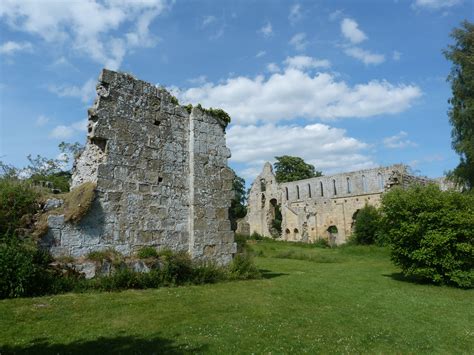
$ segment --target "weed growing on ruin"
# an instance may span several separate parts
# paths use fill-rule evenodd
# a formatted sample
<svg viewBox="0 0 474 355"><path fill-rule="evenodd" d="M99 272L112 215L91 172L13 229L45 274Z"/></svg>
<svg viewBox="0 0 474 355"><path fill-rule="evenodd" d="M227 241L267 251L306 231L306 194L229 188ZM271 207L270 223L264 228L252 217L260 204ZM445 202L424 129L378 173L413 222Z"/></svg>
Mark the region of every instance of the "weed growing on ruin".
<svg viewBox="0 0 474 355"><path fill-rule="evenodd" d="M142 248L137 252L137 254L138 258L142 259L153 258L157 258L159 255L158 251L153 247L149 246L147 246Z"/></svg>
<svg viewBox="0 0 474 355"><path fill-rule="evenodd" d="M216 118L221 121L224 126L224 129L231 122L231 118L229 114L223 110L219 108L216 109L212 108L206 109L201 106L201 104L198 104L197 107L204 112Z"/></svg>

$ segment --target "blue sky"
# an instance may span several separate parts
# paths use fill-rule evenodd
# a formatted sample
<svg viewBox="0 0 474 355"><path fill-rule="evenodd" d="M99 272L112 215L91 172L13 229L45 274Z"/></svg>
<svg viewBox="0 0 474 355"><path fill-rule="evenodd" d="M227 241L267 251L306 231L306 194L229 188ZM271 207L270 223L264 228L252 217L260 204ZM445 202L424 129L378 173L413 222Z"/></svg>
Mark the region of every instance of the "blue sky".
<svg viewBox="0 0 474 355"><path fill-rule="evenodd" d="M221 107L230 113L233 121L227 129L227 142L232 151L231 166L248 181L259 172L264 162L284 154L300 156L326 174L404 162L423 175L435 177L456 166L459 157L451 150L450 127L447 116L450 88L446 80L450 66L441 53L451 40L448 34L465 19L473 21L474 0L249 1L83 0L1 0L0 11L0 159L20 167L26 164L26 156L31 153L51 157L57 156L60 141L85 143L87 109L93 102L97 77L103 67L128 72L143 80L168 87L184 103L200 103L204 106Z"/></svg>

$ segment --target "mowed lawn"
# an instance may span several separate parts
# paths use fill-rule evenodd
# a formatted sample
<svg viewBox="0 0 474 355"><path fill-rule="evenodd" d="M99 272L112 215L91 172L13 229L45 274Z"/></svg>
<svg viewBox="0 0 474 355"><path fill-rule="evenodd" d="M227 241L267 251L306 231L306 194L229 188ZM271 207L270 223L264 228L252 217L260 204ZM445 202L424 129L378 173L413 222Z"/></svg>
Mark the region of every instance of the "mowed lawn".
<svg viewBox="0 0 474 355"><path fill-rule="evenodd" d="M260 256L255 258L258 267L264 270L264 278L260 280L229 282L210 285L103 293L68 294L37 298L4 300L0 302L0 353L102 354L201 353L426 353L472 353L474 349L474 292L452 288L416 284L403 280L398 273L398 269L391 264L387 250L373 247L351 247L326 249L276 242L263 241L251 246Z"/></svg>

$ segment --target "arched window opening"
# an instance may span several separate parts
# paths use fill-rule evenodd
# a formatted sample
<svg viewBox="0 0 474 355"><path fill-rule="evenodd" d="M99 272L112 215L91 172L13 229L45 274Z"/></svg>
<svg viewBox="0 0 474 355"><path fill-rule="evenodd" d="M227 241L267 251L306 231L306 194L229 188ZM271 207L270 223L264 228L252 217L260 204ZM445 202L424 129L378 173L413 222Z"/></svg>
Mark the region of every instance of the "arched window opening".
<svg viewBox="0 0 474 355"><path fill-rule="evenodd" d="M265 192L266 190L266 184L265 179L261 179L260 182L260 184L261 192Z"/></svg>
<svg viewBox="0 0 474 355"><path fill-rule="evenodd" d="M285 192L286 200L288 201L289 200L289 196L288 187L285 187Z"/></svg>
<svg viewBox="0 0 474 355"><path fill-rule="evenodd" d="M336 180L334 179L332 180L333 186L333 191L334 195L337 195Z"/></svg>
<svg viewBox="0 0 474 355"><path fill-rule="evenodd" d="M323 184L324 183L320 182L320 191L322 198L324 195Z"/></svg>
<svg viewBox="0 0 474 355"><path fill-rule="evenodd" d="M265 208L265 203L266 199L265 194L262 193L261 198L261 205L262 209Z"/></svg>
<svg viewBox="0 0 474 355"><path fill-rule="evenodd" d="M300 192L298 184L296 187L297 197L298 201L300 198Z"/></svg>
<svg viewBox="0 0 474 355"><path fill-rule="evenodd" d="M384 181L383 177L381 173L378 173L378 178L379 190L383 190L384 188Z"/></svg>
<svg viewBox="0 0 474 355"><path fill-rule="evenodd" d="M349 177L346 178L347 186L347 193L351 193L352 192L351 185L351 181Z"/></svg>
<svg viewBox="0 0 474 355"><path fill-rule="evenodd" d="M368 191L367 185L367 181L365 175L362 175L362 183L363 191L364 193Z"/></svg>
<svg viewBox="0 0 474 355"><path fill-rule="evenodd" d="M308 184L308 197L311 198L312 196L311 190L311 186L312 185Z"/></svg>

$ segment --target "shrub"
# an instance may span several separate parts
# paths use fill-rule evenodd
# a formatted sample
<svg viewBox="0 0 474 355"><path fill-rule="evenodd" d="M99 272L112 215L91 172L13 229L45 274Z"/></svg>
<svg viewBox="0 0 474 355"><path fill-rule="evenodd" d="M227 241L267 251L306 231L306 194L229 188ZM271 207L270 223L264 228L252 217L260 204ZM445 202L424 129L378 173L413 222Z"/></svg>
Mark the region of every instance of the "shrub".
<svg viewBox="0 0 474 355"><path fill-rule="evenodd" d="M261 274L255 265L250 255L245 253L246 254L237 254L234 258L230 266L229 267L229 271L232 278L245 280L246 279L251 279L260 278Z"/></svg>
<svg viewBox="0 0 474 355"><path fill-rule="evenodd" d="M378 242L378 237L380 234L380 225L381 215L378 209L371 205L367 205L359 210L355 219L354 234L352 238L356 244L362 244L366 245L370 244L374 244Z"/></svg>
<svg viewBox="0 0 474 355"><path fill-rule="evenodd" d="M37 249L33 246L26 243L22 243L15 241L0 244L0 298L5 298L40 295L49 292L54 278L54 274L46 269L52 258L46 253Z"/></svg>
<svg viewBox="0 0 474 355"><path fill-rule="evenodd" d="M193 277L193 262L190 256L187 252L180 252L174 253L170 251L164 251L160 252L160 258L163 263L160 269L162 280L165 285L175 285L184 284L192 281Z"/></svg>
<svg viewBox="0 0 474 355"><path fill-rule="evenodd" d="M8 235L12 236L18 228L25 227L22 217L28 214L34 214L38 207L36 201L39 196L39 192L27 183L23 181L15 179L0 178L0 238Z"/></svg>
<svg viewBox="0 0 474 355"><path fill-rule="evenodd" d="M158 258L159 255L157 251L154 247L148 246L140 249L137 253L138 258L143 259L154 258Z"/></svg>
<svg viewBox="0 0 474 355"><path fill-rule="evenodd" d="M330 246L328 240L324 238L319 238L312 244L316 247L325 248L329 248Z"/></svg>
<svg viewBox="0 0 474 355"><path fill-rule="evenodd" d="M395 264L401 267L404 275L418 279L439 284L450 284L460 287L469 288L474 286L474 196L451 191L442 192L436 185L417 186L404 190L397 188L390 191L383 198L383 222L384 230L388 237L391 248L391 257Z"/></svg>

